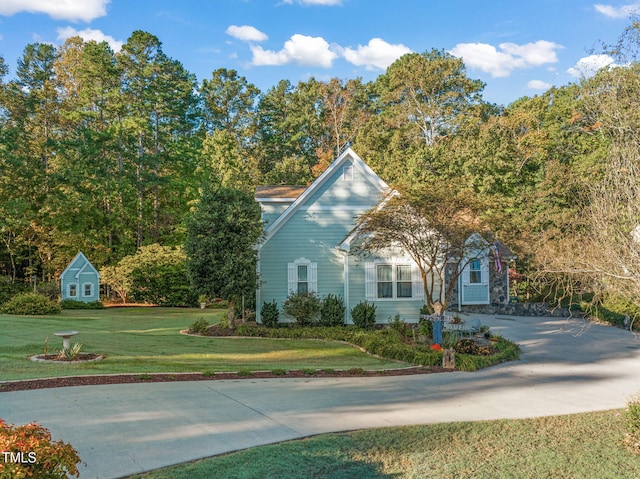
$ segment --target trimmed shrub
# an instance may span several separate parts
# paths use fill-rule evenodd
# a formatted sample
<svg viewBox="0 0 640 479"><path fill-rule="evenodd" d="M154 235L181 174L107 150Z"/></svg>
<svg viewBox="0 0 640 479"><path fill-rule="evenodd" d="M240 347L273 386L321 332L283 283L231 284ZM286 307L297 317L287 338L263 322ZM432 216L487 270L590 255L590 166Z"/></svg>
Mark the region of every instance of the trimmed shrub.
<svg viewBox="0 0 640 479"><path fill-rule="evenodd" d="M640 394L628 401L624 416L628 433L633 439L634 443L640 442ZM638 446L636 452L640 452L640 446Z"/></svg>
<svg viewBox="0 0 640 479"><path fill-rule="evenodd" d="M208 321L201 317L197 319L189 326L188 331L191 334L197 334L206 335L208 331L210 325Z"/></svg>
<svg viewBox="0 0 640 479"><path fill-rule="evenodd" d="M267 327L272 328L277 326L279 319L280 312L279 311L276 303L277 302L273 301L268 303L264 302L262 307L261 314L261 320L263 324Z"/></svg>
<svg viewBox="0 0 640 479"><path fill-rule="evenodd" d="M376 305L368 303L365 301L357 304L351 311L351 316L354 324L358 327L364 329L371 329L376 321Z"/></svg>
<svg viewBox="0 0 640 479"><path fill-rule="evenodd" d="M283 311L288 315L294 318L297 323L302 326L310 325L317 320L318 315L320 311L320 300L316 293L312 292L305 293L293 293L288 296L283 305Z"/></svg>
<svg viewBox="0 0 640 479"><path fill-rule="evenodd" d="M322 301L320 309L320 324L324 326L339 326L344 324L344 314L346 310L343 300L340 296L335 296L329 293Z"/></svg>
<svg viewBox="0 0 640 479"><path fill-rule="evenodd" d="M2 307L1 311L6 314L27 315L40 315L59 314L61 311L61 307L59 303L52 301L43 295L31 293L21 293L12 298Z"/></svg>
<svg viewBox="0 0 640 479"><path fill-rule="evenodd" d="M103 303L99 301L88 302L84 302L71 299L66 299L61 302L62 309L75 310L81 309L88 310L100 309L104 309L105 307Z"/></svg>
<svg viewBox="0 0 640 479"><path fill-rule="evenodd" d="M66 479L70 475L79 477L77 466L80 461L77 451L69 444L61 441L53 441L50 432L38 424L32 423L21 426L16 426L7 423L0 419L0 449L9 459L0 462L0 478L23 478L27 477L53 479ZM22 460L11 461L11 454L17 458L19 452Z"/></svg>

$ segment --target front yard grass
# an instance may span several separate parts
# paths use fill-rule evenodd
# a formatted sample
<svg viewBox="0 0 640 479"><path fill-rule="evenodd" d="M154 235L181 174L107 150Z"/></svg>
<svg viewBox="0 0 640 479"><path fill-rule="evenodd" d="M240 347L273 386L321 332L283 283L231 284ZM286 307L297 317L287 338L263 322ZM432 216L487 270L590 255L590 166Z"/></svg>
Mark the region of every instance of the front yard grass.
<svg viewBox="0 0 640 479"><path fill-rule="evenodd" d="M361 477L374 478L513 479L569 478L574 479L635 479L640 477L640 456L630 452L623 444L625 429L621 410L521 420L453 423L367 430L337 434L327 434L301 440L260 447L163 469L131 477L138 479L203 479L213 477L255 478L272 477L287 479L308 477L347 478Z"/></svg>
<svg viewBox="0 0 640 479"><path fill-rule="evenodd" d="M194 372L315 368L322 369L339 369L362 368L368 370L392 369L407 366L395 361L377 358L362 352L357 348L337 342L302 339L283 340L271 339L190 337L178 333L202 316L211 324L218 322L227 311L171 308L108 308L103 310L66 310L59 316L26 316L0 315L0 381L80 375L133 373ZM46 364L29 361L29 356L43 353L46 339L49 354L62 348L62 341L53 333L67 330L77 330L80 334L73 338L72 343L81 343L83 352L106 354L105 360L91 363Z"/></svg>

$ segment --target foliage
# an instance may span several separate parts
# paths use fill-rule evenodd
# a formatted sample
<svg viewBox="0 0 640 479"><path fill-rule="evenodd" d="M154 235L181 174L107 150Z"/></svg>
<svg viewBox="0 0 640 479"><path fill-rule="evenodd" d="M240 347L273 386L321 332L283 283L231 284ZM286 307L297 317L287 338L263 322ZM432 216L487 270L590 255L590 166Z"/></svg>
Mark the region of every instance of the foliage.
<svg viewBox="0 0 640 479"><path fill-rule="evenodd" d="M445 310L463 269L471 259L487 253L487 243L478 233L482 232L484 222L479 217L484 204L469 190L452 191L450 183L435 180L427 185L412 186L402 193L392 195L385 200L383 207L376 207L359 217L352 249L359 255L365 257L394 248L402 248L418 266L429 313L434 311L433 305L439 301Z"/></svg>
<svg viewBox="0 0 640 479"><path fill-rule="evenodd" d="M315 292L305 292L303 293L292 293L288 296L283 305L283 309L284 313L294 318L297 323L302 326L307 326L317 321L317 319L321 309L321 300Z"/></svg>
<svg viewBox="0 0 640 479"><path fill-rule="evenodd" d="M79 355L82 348L82 343L74 343L74 345L68 348L65 348L59 351L58 358L59 360L72 361L78 358Z"/></svg>
<svg viewBox="0 0 640 479"><path fill-rule="evenodd" d="M262 233L262 225L260 219L260 208L251 195L245 192L215 184L205 185L200 201L191 216L187 220L187 238L185 244L185 251L187 255L187 272L195 294L205 294L210 297L220 297L229 301L229 320L234 321L236 299L243 294L251 294L257 287L256 263L257 259L255 247Z"/></svg>
<svg viewBox="0 0 640 479"><path fill-rule="evenodd" d="M270 302L264 302L261 311L261 322L267 327L276 327L278 323L280 314L276 301Z"/></svg>
<svg viewBox="0 0 640 479"><path fill-rule="evenodd" d="M66 299L61 302L61 308L66 310L77 309L85 309L89 310L96 309L104 309L105 307L103 303L99 301L86 302L70 299Z"/></svg>
<svg viewBox="0 0 640 479"><path fill-rule="evenodd" d="M196 320L189 326L188 331L191 334L196 334L205 335L208 331L210 324L205 318L201 317Z"/></svg>
<svg viewBox="0 0 640 479"><path fill-rule="evenodd" d="M319 323L324 326L338 326L344 324L344 316L346 309L342 297L330 294L325 297L322 300L320 308L320 319Z"/></svg>
<svg viewBox="0 0 640 479"><path fill-rule="evenodd" d="M69 444L61 441L53 441L49 430L35 423L31 423L20 426L9 424L0 419L0 450L5 454L22 454L23 462L19 460L14 461L3 459L0 463L0 479L15 479L31 477L42 479L65 479L70 475L79 477L77 466L80 461L77 451Z"/></svg>
<svg viewBox="0 0 640 479"><path fill-rule="evenodd" d="M365 301L357 304L352 308L351 313L351 317L354 324L358 327L364 329L371 329L376 321L376 305Z"/></svg>
<svg viewBox="0 0 640 479"><path fill-rule="evenodd" d="M12 282L10 277L6 276L0 276L0 305L8 301L11 297L15 295L21 290L15 282Z"/></svg>
<svg viewBox="0 0 640 479"><path fill-rule="evenodd" d="M60 303L52 301L45 296L28 292L29 293L21 293L15 296L2 306L1 311L6 314L29 315L42 315L59 314L61 311Z"/></svg>
<svg viewBox="0 0 640 479"><path fill-rule="evenodd" d="M640 396L637 396L628 401L624 416L628 435L625 442L635 453L640 453Z"/></svg>

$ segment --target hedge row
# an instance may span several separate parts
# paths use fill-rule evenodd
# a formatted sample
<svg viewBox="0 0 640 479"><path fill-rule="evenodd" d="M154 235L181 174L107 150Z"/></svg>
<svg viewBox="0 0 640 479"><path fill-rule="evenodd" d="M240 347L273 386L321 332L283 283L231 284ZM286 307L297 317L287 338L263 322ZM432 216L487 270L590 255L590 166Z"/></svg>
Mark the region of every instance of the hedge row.
<svg viewBox="0 0 640 479"><path fill-rule="evenodd" d="M401 361L416 365L427 366L436 366L442 364L442 352L431 350L424 346L403 343L398 332L392 329L373 331L363 330L352 326L338 327L296 327L266 328L261 326L244 324L236 327L236 333L240 336L274 338L299 339L317 339L343 341L359 347L372 354L388 359ZM520 352L519 346L503 338L499 339L494 345L498 353L490 356L480 356L465 354L456 354L457 369L464 371L473 371L503 362L518 359Z"/></svg>

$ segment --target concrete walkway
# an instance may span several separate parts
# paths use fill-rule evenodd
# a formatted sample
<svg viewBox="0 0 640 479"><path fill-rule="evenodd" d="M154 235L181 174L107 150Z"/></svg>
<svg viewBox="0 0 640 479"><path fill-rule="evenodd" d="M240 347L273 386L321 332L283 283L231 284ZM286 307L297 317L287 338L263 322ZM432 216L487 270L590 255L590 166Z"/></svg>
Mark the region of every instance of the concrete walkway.
<svg viewBox="0 0 640 479"><path fill-rule="evenodd" d="M86 464L81 467L81 478L116 478L168 465L240 449L327 432L400 425L456 421L544 416L624 407L628 399L640 390L640 339L628 331L584 322L578 319L477 316L494 331L521 344L524 353L520 360L477 372L372 378L322 378L212 381L76 387L19 392L0 393L0 417L10 423L19 424L35 421L50 429L54 438L72 443Z"/></svg>

